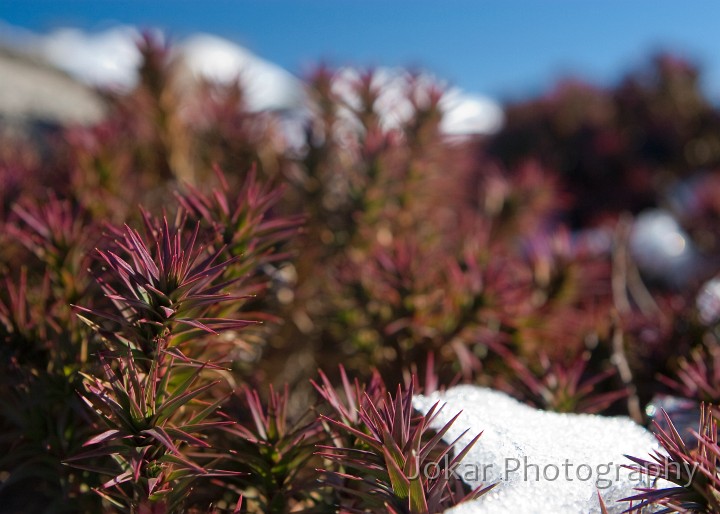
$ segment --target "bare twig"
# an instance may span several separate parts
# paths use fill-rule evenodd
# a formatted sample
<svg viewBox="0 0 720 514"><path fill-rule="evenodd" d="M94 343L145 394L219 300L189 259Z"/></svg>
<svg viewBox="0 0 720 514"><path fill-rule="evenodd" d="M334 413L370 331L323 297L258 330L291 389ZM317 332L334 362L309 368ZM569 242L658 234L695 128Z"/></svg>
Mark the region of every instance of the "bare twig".
<svg viewBox="0 0 720 514"><path fill-rule="evenodd" d="M617 311L613 316L612 341L612 362L618 370L620 377L628 391L627 406L630 416L638 423L643 423L643 416L631 368L629 364L625 350L623 333L620 321L620 315L631 312L632 308L627 294L628 280L628 256L627 243L630 231L631 222L628 216L624 216L619 220L614 240L612 260L612 288L614 305Z"/></svg>
<svg viewBox="0 0 720 514"><path fill-rule="evenodd" d="M643 314L647 315L659 313L661 312L659 307L648 290L641 276L636 264L630 260L627 261L627 285L633 299L637 304Z"/></svg>
<svg viewBox="0 0 720 514"><path fill-rule="evenodd" d="M613 321L612 336L612 355L611 360L618 370L619 375L628 391L627 402L628 411L633 420L641 424L644 421L640 402L630 366L625 351L623 333L617 315Z"/></svg>
<svg viewBox="0 0 720 514"><path fill-rule="evenodd" d="M618 222L613 242L612 265L612 273L611 282L614 304L618 312L622 314L627 313L631 311L631 305L627 293L627 283L628 259L627 242L629 237L631 226L631 220L626 216L622 216Z"/></svg>

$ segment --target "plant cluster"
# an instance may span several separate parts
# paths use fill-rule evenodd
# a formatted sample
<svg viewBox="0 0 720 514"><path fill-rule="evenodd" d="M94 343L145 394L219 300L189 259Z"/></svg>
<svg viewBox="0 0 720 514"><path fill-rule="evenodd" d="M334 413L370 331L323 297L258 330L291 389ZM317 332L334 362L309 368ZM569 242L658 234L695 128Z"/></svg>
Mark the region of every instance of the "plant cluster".
<svg viewBox="0 0 720 514"><path fill-rule="evenodd" d="M0 512L355 512L434 513L482 494L493 484L472 491L451 471L470 448L442 441L450 426L435 427L439 404L424 416L412 409L412 395L462 381L500 388L535 406L557 411L628 414L645 423L644 407L660 392L714 404L720 400L718 311L702 283L717 272L720 209L713 193L720 183L719 111L699 92L697 71L686 63L665 56L608 90L569 82L538 99L508 105L506 127L494 136L450 137L441 132L443 90L424 76L398 72L391 85L402 101L402 115L387 116L387 73L319 69L307 79L308 113L295 129L303 141L290 144L285 114L249 111L239 84L187 83L167 46L145 36L139 43L143 58L138 86L127 94L107 91L108 117L92 127L59 127L55 136L38 142L0 135L0 430ZM674 428L657 429L667 453L652 462L635 458L637 465L654 477L672 462L697 463L704 470L696 481L675 489L645 491L631 501L635 511L653 503L669 509L718 511L716 410L704 410L696 450L690 450ZM633 217L651 206L672 212L697 254L697 272L680 287L673 277L654 276L632 250Z"/></svg>

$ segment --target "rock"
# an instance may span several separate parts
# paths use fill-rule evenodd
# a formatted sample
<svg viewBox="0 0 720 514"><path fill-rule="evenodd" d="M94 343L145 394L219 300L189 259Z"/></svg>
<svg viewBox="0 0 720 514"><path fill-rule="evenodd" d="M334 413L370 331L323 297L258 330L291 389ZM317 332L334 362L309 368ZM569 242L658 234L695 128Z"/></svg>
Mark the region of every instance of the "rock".
<svg viewBox="0 0 720 514"><path fill-rule="evenodd" d="M628 418L591 415L561 414L533 409L500 392L473 386L458 386L445 392L414 398L414 407L425 413L437 402L445 405L433 426L439 428L461 410L462 412L444 439L449 442L460 436L464 430L470 429L458 444L466 444L480 431L482 436L460 464L457 472L472 488L482 484L499 483L493 490L476 500L462 504L445 512L449 514L511 514L522 512L563 514L601 513L597 495L599 491L610 513L621 513L630 505L616 500L636 494L635 488L649 486L638 472L622 468L622 464L631 464L624 454L645 458L660 447L651 433Z"/></svg>
<svg viewBox="0 0 720 514"><path fill-rule="evenodd" d="M705 267L703 261L690 237L682 228L670 212L660 209L653 209L642 212L636 219L630 237L629 246L631 252L637 263L640 270L645 276L668 285L680 288L686 287L701 276Z"/></svg>
<svg viewBox="0 0 720 514"><path fill-rule="evenodd" d="M137 85L139 68L142 57L137 45L142 35L136 28L129 26L116 26L102 31L87 32L72 28L60 28L44 36L16 29L0 22L0 28L10 35L6 37L0 37L0 43L41 59L63 71L78 81L93 87L123 91L129 91ZM285 111L304 107L306 100L302 82L280 67L258 57L248 50L225 39L205 34L196 34L172 46L173 56L183 64L182 69L189 76L183 78L195 80L199 79L225 84L239 80L246 93L247 108L252 111ZM163 39L162 33L155 32L158 41Z"/></svg>
<svg viewBox="0 0 720 514"><path fill-rule="evenodd" d="M720 277L715 277L703 284L696 298L696 305L699 317L701 322L709 326L720 322Z"/></svg>
<svg viewBox="0 0 720 514"><path fill-rule="evenodd" d="M98 121L104 116L104 105L99 96L88 87L74 80L66 74L38 61L10 50L0 50L0 124L16 128L31 128L33 124L55 125L74 124L90 124Z"/></svg>
<svg viewBox="0 0 720 514"><path fill-rule="evenodd" d="M669 416L675 429L683 439L686 445L692 448L697 444L697 440L692 431L698 430L698 425L701 418L701 411L700 402L685 398L670 395L656 394L652 399L645 409L646 414L650 422L657 423L662 430L669 431L669 426L663 414L663 410Z"/></svg>

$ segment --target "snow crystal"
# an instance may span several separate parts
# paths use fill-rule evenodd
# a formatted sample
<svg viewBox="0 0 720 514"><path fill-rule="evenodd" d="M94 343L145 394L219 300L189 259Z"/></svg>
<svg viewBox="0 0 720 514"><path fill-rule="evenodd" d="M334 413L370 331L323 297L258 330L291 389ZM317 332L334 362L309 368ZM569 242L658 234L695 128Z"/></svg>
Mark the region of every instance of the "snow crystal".
<svg viewBox="0 0 720 514"><path fill-rule="evenodd" d="M628 418L578 414L561 414L533 409L500 392L473 386L458 386L445 392L415 397L414 406L424 414L437 402L444 406L433 426L438 429L456 414L462 412L444 439L451 442L469 428L458 444L465 445L481 431L482 436L462 461L457 471L472 488L482 484L499 483L495 488L478 499L447 510L447 514L496 514L524 512L563 514L600 513L598 491L610 513L620 513L630 505L617 500L636 494L635 488L648 486L639 472L620 467L631 462L623 456L630 455L645 458L659 446L651 433Z"/></svg>

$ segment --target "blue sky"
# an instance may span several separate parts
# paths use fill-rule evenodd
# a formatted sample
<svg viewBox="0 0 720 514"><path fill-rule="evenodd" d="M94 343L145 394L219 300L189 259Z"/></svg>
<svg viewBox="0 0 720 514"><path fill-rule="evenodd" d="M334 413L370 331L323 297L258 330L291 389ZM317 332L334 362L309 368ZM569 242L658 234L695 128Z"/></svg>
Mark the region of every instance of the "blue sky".
<svg viewBox="0 0 720 514"><path fill-rule="evenodd" d="M240 43L256 53L302 76L314 63L421 66L469 91L504 99L536 93L561 76L580 76L599 83L610 83L631 67L641 65L651 53L664 48L689 57L703 66L706 90L716 100L720 100L720 1L617 0L405 0L401 1L361 0L270 0L201 2L185 0L96 0L42 1L0 0L0 20L41 33L63 25L96 31L116 22L144 27L160 27L177 39L198 31L217 34Z"/></svg>

